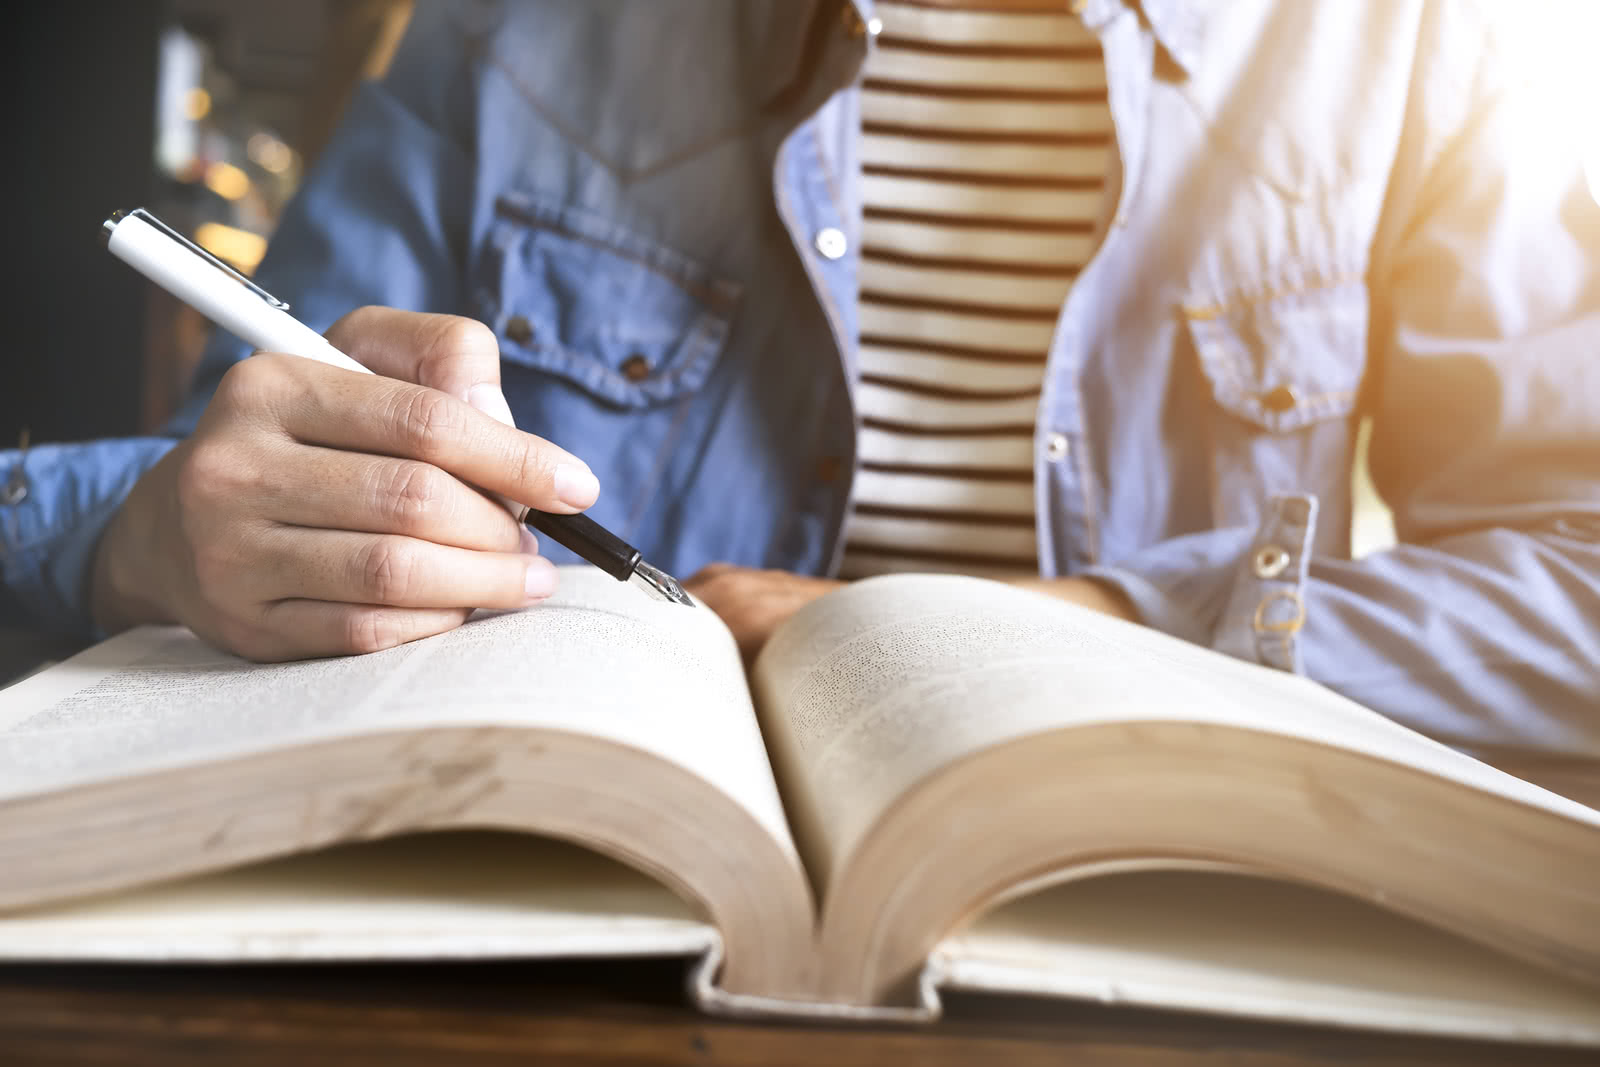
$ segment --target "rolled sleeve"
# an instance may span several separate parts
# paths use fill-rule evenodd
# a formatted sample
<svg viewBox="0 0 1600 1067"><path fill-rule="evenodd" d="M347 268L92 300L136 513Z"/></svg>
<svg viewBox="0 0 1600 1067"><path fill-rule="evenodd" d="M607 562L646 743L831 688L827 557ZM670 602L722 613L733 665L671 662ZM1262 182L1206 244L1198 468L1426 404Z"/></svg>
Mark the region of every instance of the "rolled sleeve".
<svg viewBox="0 0 1600 1067"><path fill-rule="evenodd" d="M11 490L7 503L0 503L0 576L8 595L0 605L0 620L3 624L97 637L88 606L91 565L100 536L138 478L164 456L177 442L160 438L130 438L80 444L44 445L24 452L0 451L0 471Z"/></svg>
<svg viewBox="0 0 1600 1067"><path fill-rule="evenodd" d="M1083 576L1115 586L1134 606L1144 624L1189 641L1243 659L1290 672L1302 673L1301 636L1308 619L1308 583L1318 501L1310 494L1276 496L1269 501L1258 528L1235 527L1199 533L1157 544L1114 565L1089 568Z"/></svg>
<svg viewBox="0 0 1600 1067"><path fill-rule="evenodd" d="M1307 494L1266 500L1258 528L1190 535L1086 573L1122 588L1151 625L1244 659L1299 673L1435 738L1511 765L1579 767L1593 781L1600 766L1600 361L1600 211L1570 145L1539 136L1527 99L1507 90L1484 32L1471 33L1471 5L1432 5L1403 151L1394 166L1369 278L1372 302L1366 410L1371 417L1373 481L1393 512L1398 545L1357 559L1311 549L1317 501ZM1186 559L1195 574L1175 573Z"/></svg>
<svg viewBox="0 0 1600 1067"><path fill-rule="evenodd" d="M1134 606L1143 624L1208 648L1233 595L1234 580L1254 538L1253 531L1243 528L1226 528L1175 538L1148 547L1110 565L1091 567L1082 572L1082 576L1116 587Z"/></svg>

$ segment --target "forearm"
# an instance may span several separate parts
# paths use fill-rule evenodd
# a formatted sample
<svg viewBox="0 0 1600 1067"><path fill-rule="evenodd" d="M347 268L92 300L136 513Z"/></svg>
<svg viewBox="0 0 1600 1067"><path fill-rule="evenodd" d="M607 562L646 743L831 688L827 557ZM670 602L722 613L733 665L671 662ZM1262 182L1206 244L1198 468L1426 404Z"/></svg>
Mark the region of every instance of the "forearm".
<svg viewBox="0 0 1600 1067"><path fill-rule="evenodd" d="M89 607L92 564L99 538L138 478L176 444L165 438L131 438L79 444L38 446L25 453L0 451L0 477L16 479L24 494L13 503L0 506L0 579L8 594L0 603L0 624L89 636L97 632Z"/></svg>
<svg viewBox="0 0 1600 1067"><path fill-rule="evenodd" d="M1100 581L1118 586L1145 624L1238 658L1301 674L1450 745L1497 757L1508 750L1600 764L1600 517L1579 512L1526 528L1494 526L1420 544L1403 544L1356 561L1312 556L1309 536L1291 536L1310 527L1280 521L1283 513L1297 514L1296 497L1278 498L1260 530L1226 529L1175 539L1093 572Z"/></svg>
<svg viewBox="0 0 1600 1067"><path fill-rule="evenodd" d="M1357 561L1313 561L1302 641L1305 673L1353 699L1454 746L1486 752L1507 748L1600 762L1600 516L1572 516L1525 529L1496 528L1460 534L1423 545L1402 545Z"/></svg>

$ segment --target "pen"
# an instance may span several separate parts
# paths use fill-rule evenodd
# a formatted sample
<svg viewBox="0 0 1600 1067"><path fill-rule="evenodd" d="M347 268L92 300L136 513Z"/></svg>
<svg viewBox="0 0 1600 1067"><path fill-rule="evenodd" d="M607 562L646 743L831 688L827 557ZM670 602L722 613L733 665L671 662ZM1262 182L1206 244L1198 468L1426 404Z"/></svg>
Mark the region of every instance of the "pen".
<svg viewBox="0 0 1600 1067"><path fill-rule="evenodd" d="M102 235L110 252L214 322L259 350L292 354L361 373L373 373L288 313L289 307L216 257L183 237L143 208L115 213L103 223ZM548 536L618 580L630 582L658 599L685 605L694 604L674 577L646 562L639 551L584 514L551 514L500 498L515 519Z"/></svg>

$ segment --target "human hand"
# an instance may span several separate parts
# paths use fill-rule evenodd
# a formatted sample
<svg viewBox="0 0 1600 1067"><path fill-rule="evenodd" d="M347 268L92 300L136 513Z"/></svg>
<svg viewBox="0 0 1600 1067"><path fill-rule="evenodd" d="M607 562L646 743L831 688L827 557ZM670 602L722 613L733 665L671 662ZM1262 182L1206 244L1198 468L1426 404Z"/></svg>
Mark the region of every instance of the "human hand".
<svg viewBox="0 0 1600 1067"><path fill-rule="evenodd" d="M1058 599L1065 600L1119 618L1136 623L1141 621L1139 613L1132 603L1118 588L1108 583L1080 577L1048 578L1028 576L1008 580L1009 584Z"/></svg>
<svg viewBox="0 0 1600 1067"><path fill-rule="evenodd" d="M784 571L747 568L725 563L713 563L701 569L684 583L685 588L703 601L717 613L732 632L747 663L753 660L776 628L799 608L842 585L839 580L800 575Z"/></svg>
<svg viewBox="0 0 1600 1067"><path fill-rule="evenodd" d="M593 504L600 487L587 465L558 447L511 427L511 414L500 390L498 340L484 325L469 319L368 307L348 314L326 333L330 342L376 373L370 376L290 355L258 353L229 369L194 432L138 481L96 548L90 603L97 622L111 632L142 622L181 622L219 646L254 659L276 660L379 650L454 628L477 607L518 608L547 597L555 588L555 570L509 513L479 488L543 510L570 514Z"/></svg>

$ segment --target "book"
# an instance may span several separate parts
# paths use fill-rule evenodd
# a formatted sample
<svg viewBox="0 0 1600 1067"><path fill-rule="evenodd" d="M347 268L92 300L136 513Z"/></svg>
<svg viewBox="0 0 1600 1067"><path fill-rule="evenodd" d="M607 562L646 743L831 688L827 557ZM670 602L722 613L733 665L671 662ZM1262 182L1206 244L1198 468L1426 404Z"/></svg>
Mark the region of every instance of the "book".
<svg viewBox="0 0 1600 1067"><path fill-rule="evenodd" d="M178 627L126 632L0 692L0 960L271 960L684 955L696 958L689 995L714 1013L842 1019L932 1019L944 990L1060 996L1277 1019L1531 1041L1600 1044L1600 811L1424 737L1301 678L1227 658L1150 630L996 582L956 576L898 574L851 583L786 620L747 673L730 634L712 611L653 602L591 568L565 568L557 597L527 612L482 613L454 632L368 656L260 666L219 652Z"/></svg>

